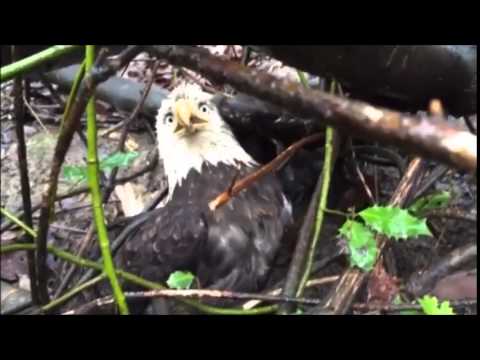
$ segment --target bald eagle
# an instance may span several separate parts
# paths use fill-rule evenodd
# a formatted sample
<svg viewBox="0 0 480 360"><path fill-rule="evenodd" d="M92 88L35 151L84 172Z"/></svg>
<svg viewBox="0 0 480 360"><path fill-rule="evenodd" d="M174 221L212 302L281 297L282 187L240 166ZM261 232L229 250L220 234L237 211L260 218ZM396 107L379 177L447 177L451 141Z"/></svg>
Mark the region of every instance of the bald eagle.
<svg viewBox="0 0 480 360"><path fill-rule="evenodd" d="M251 292L260 290L267 278L285 230L291 221L291 207L283 193L281 184L274 174L269 174L241 192L224 205L212 211L207 204L229 188L235 176L241 178L254 171L260 166L240 145L229 126L222 118L212 100L214 96L205 92L197 85L185 83L175 88L163 102L156 117L156 127L159 151L168 181L169 190L165 204L154 210L150 218L125 245L121 253L122 263L127 270L153 281L165 281L170 273L178 270L189 271L195 274L202 288L220 289Z"/></svg>

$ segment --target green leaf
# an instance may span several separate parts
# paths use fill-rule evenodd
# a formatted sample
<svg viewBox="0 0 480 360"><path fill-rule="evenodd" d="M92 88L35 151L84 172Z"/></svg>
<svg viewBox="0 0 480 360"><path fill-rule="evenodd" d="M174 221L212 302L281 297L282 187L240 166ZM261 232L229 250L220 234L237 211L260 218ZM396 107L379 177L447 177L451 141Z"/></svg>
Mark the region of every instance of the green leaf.
<svg viewBox="0 0 480 360"><path fill-rule="evenodd" d="M167 285L171 288L176 289L189 289L194 279L194 275L189 272L178 271L171 273L167 281Z"/></svg>
<svg viewBox="0 0 480 360"><path fill-rule="evenodd" d="M378 232L396 240L401 239L405 239L422 235L432 236L432 235L426 224L426 219L420 219L410 215L408 211L397 207L384 207L376 205L360 212L359 215L365 222L371 228Z"/></svg>
<svg viewBox="0 0 480 360"><path fill-rule="evenodd" d="M441 208L447 206L451 198L451 193L447 191L442 191L426 196L422 197L418 199L409 207L409 211L416 215L419 215L429 210Z"/></svg>
<svg viewBox="0 0 480 360"><path fill-rule="evenodd" d="M139 152L118 152L108 156L100 161L100 169L104 171L110 171L117 167L127 167L133 160L139 156Z"/></svg>
<svg viewBox="0 0 480 360"><path fill-rule="evenodd" d="M121 152L117 152L107 157L100 161L100 167L99 165L101 171L110 172L113 168L118 167L125 167L129 165L133 160L139 156L139 152L129 152L125 153ZM88 179L87 166L74 165L70 166L66 165L64 168L63 175L67 181L75 183L80 182L86 181Z"/></svg>
<svg viewBox="0 0 480 360"><path fill-rule="evenodd" d="M359 222L351 220L347 220L339 230L340 233L346 238L350 255L350 262L352 266L356 266L365 271L369 271L373 269L377 256L378 251L376 242L373 234L369 229Z"/></svg>
<svg viewBox="0 0 480 360"><path fill-rule="evenodd" d="M444 301L439 306L437 297L426 295L423 298L418 300L418 301L422 308L425 314L430 315L455 315L454 311L450 305L449 301Z"/></svg>
<svg viewBox="0 0 480 360"><path fill-rule="evenodd" d="M65 165L63 169L63 175L66 180L73 183L82 182L87 180L87 169L85 166L71 165Z"/></svg>

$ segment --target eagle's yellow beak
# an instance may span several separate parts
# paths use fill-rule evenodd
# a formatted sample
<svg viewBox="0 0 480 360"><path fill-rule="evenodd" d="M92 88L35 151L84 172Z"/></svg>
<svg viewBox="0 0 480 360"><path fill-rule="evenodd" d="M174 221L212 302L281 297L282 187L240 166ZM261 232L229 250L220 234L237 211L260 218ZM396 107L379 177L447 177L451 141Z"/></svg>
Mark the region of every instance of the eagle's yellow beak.
<svg viewBox="0 0 480 360"><path fill-rule="evenodd" d="M208 117L206 114L199 111L197 105L188 99L180 99L175 102L174 107L174 113L177 121L177 126L175 130L175 134L183 130L188 134L194 133L200 128L208 122Z"/></svg>

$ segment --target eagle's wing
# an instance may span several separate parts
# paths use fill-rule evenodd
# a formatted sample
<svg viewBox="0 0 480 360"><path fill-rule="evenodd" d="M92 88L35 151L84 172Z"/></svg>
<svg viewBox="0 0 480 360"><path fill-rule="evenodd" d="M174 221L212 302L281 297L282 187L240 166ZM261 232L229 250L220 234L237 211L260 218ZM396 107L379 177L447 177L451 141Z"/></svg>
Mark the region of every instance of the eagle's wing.
<svg viewBox="0 0 480 360"><path fill-rule="evenodd" d="M206 212L208 224L208 239L203 248L203 255L199 264L198 274L201 274L205 285L213 288L252 292L257 291L264 285L281 242L282 236L291 219L291 214L289 205L282 193L280 185L273 176L268 176L259 182L253 184L245 191L240 192L226 204L212 212Z"/></svg>
<svg viewBox="0 0 480 360"><path fill-rule="evenodd" d="M140 227L136 234L130 237L119 253L119 259L122 267L126 270L152 281L161 282L166 281L170 273L177 270L186 270L195 271L196 257L206 241L208 236L208 230L206 222L201 214L195 208L171 202L164 207L154 210L147 221Z"/></svg>

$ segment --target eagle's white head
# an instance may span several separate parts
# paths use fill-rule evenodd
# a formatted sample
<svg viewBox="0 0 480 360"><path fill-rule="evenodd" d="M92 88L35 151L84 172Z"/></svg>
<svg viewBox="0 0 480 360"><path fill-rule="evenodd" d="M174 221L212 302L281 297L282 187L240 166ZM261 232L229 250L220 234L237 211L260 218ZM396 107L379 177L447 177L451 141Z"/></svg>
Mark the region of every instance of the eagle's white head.
<svg viewBox="0 0 480 360"><path fill-rule="evenodd" d="M180 185L191 169L195 169L200 173L203 162L207 162L215 166L220 163L236 166L240 164L251 165L257 164L244 150L236 140L229 126L222 118L212 100L213 95L205 92L196 84L184 83L173 90L163 102L156 117L156 127L160 157L162 158L169 185L169 195L171 195L176 185Z"/></svg>

